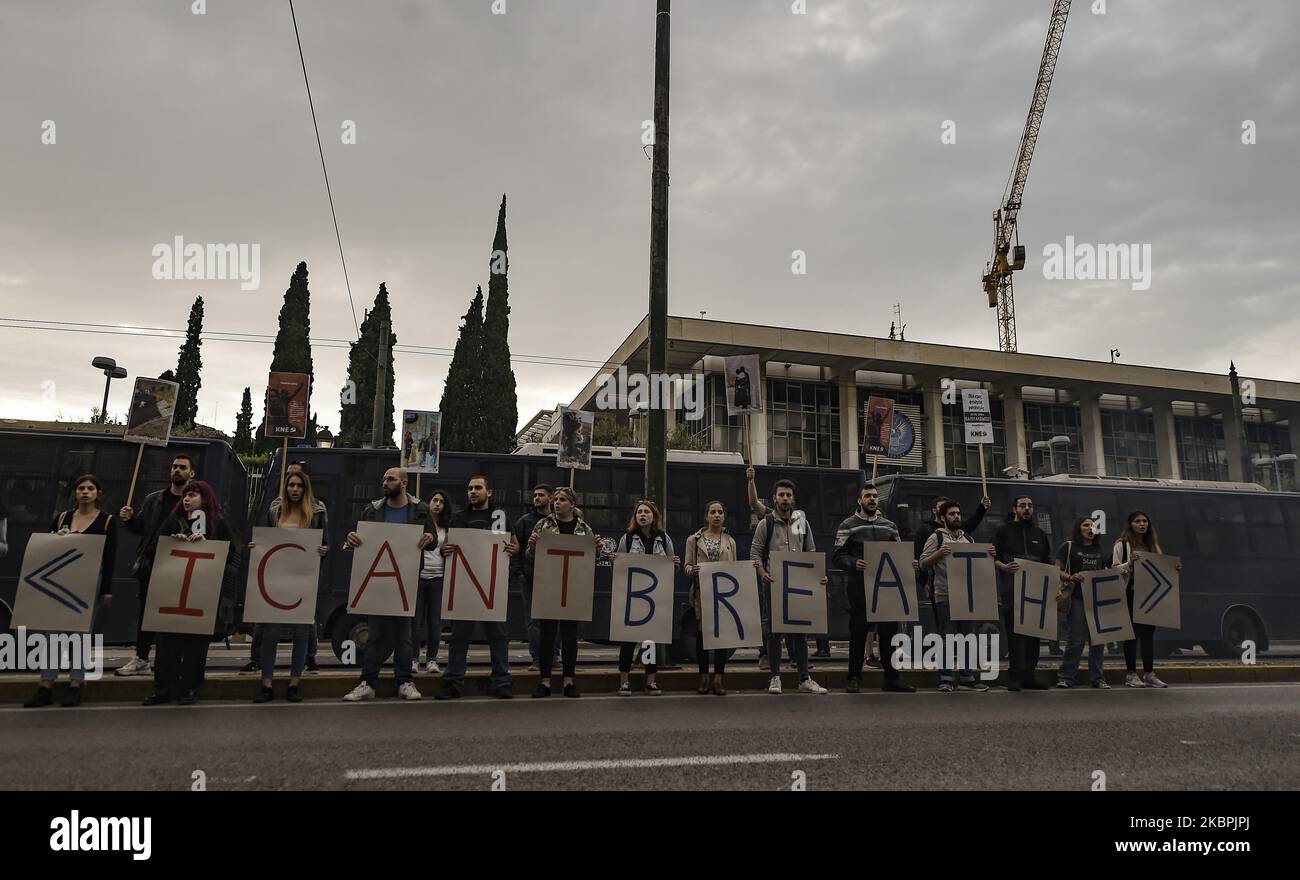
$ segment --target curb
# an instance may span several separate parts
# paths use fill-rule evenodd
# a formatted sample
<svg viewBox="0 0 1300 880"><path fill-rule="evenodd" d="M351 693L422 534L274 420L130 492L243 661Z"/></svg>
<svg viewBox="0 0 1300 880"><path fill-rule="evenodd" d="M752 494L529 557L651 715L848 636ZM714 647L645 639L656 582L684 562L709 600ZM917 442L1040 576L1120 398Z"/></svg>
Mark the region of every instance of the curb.
<svg viewBox="0 0 1300 880"><path fill-rule="evenodd" d="M1171 685L1237 683L1300 682L1300 664L1234 665L1230 666L1166 665L1157 667L1160 677ZM87 682L83 703L137 703L154 691L151 676L118 677L110 674L100 680ZM201 691L204 700L250 701L260 687L260 677L229 672L210 672ZM307 675L302 678L301 692L306 699L340 699L357 684L358 674L351 670ZM620 676L615 669L580 671L575 678L580 693L616 693ZM724 680L729 691L762 691L769 684L770 672L750 668L726 673ZM37 678L33 675L0 679L0 704L20 704L32 695ZM700 678L696 670L662 671L657 677L661 689L667 692L695 692ZM845 669L814 669L814 679L831 690L843 690L847 676ZM939 683L937 672L904 672L901 680L922 689L935 689ZM489 675L468 674L463 690L466 697L489 695ZM527 698L540 676L523 670L512 675L515 696ZM420 673L414 677L417 686L428 699L441 685L441 677ZM384 669L377 688L379 698L396 698L396 688L391 669ZM883 674L878 670L865 668L861 686L864 691L878 690L883 685ZM1114 687L1123 687L1124 669L1106 669L1106 680ZM797 685L797 674L792 670L781 673L783 685L791 692ZM276 698L282 700L288 677L280 673L275 680ZM637 671L630 676L634 692L644 688L644 673ZM1050 671L1039 669L1039 680L1050 684L1055 680ZM560 675L553 675L552 692L558 696ZM56 699L68 687L64 678L56 689ZM1076 679L1076 686L1087 687L1086 675Z"/></svg>

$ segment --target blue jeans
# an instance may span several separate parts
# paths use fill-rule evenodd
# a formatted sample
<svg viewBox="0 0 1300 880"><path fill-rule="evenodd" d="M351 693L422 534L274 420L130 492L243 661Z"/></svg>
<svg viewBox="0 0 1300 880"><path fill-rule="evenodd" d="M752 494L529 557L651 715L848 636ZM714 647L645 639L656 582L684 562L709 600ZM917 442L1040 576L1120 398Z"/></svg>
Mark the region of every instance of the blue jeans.
<svg viewBox="0 0 1300 880"><path fill-rule="evenodd" d="M278 624L267 623L256 625L260 641L255 646L263 679L270 679L274 678L274 672L279 640L283 635L292 638L291 670L290 674L291 678L297 678L301 676L305 666L308 648L308 633L315 628L310 624Z"/></svg>
<svg viewBox="0 0 1300 880"><path fill-rule="evenodd" d="M1058 680L1063 681L1074 682L1085 642L1091 640L1085 616L1086 612L1080 586L1075 583L1070 608L1060 621L1060 630L1066 637L1061 665L1058 671ZM1089 654L1089 680L1094 684L1104 679L1103 664L1106 644L1091 644Z"/></svg>
<svg viewBox="0 0 1300 880"><path fill-rule="evenodd" d="M952 685L955 677L954 671L947 666L948 651L947 650L948 636L972 634L976 632L976 621L955 621L950 618L950 603L946 599L935 601L936 625L941 635L945 637L943 656L943 663L940 673L940 683ZM960 672L961 683L973 683L975 679L969 664L969 655L963 658L966 662Z"/></svg>
<svg viewBox="0 0 1300 880"><path fill-rule="evenodd" d="M413 633L414 656L418 659L421 642L427 640L427 661L436 662L441 639L442 622L441 617L441 603L443 592L443 577L429 579L419 579Z"/></svg>
<svg viewBox="0 0 1300 880"><path fill-rule="evenodd" d="M393 655L395 680L398 686L413 681L413 671L412 618L367 615L368 639L363 661L362 679L373 687L377 684L382 665L389 655Z"/></svg>
<svg viewBox="0 0 1300 880"><path fill-rule="evenodd" d="M467 668L469 643L477 621L456 620L452 622L451 635L448 651L448 662L443 678L444 683L462 687ZM509 667L507 623L503 622L482 622L489 645L491 658L491 687L509 686L511 682Z"/></svg>
<svg viewBox="0 0 1300 880"><path fill-rule="evenodd" d="M81 649L87 645L83 639L81 646L69 646L69 680L75 683L84 683L86 676L86 666L89 659ZM62 664L62 657L48 656L45 667L41 670L40 677L41 682L52 684L57 680ZM95 632L95 616L98 609L98 596L95 597L90 607L91 623L88 636L92 639L91 649L93 652L93 636ZM82 638L82 634L67 634L74 638ZM46 637L57 635L52 632L43 632Z"/></svg>
<svg viewBox="0 0 1300 880"><path fill-rule="evenodd" d="M527 631L530 657L534 665L539 664L539 654L542 636L540 622L531 617L531 612L533 589L533 579L525 575L521 575L517 580L517 586L523 598L525 615L527 620ZM559 639L555 643L555 659L560 657L561 643Z"/></svg>
<svg viewBox="0 0 1300 880"><path fill-rule="evenodd" d="M760 579L759 591L760 603L760 611L765 644L772 674L779 674L781 661L781 642L784 637L792 660L795 664L801 681L809 677L809 667L807 637L801 634L793 634L771 633L771 616L769 586L761 583Z"/></svg>

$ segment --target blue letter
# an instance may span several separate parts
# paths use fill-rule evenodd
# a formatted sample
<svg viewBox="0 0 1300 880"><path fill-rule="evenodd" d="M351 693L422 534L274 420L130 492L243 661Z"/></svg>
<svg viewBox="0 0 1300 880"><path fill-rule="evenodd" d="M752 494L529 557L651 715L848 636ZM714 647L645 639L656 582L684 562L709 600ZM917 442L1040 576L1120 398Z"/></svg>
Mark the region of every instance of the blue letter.
<svg viewBox="0 0 1300 880"><path fill-rule="evenodd" d="M966 582L968 598L968 609L970 613L974 613L973 586L973 560L982 557L987 557L987 551L983 550L975 551L960 551L954 550L951 558L962 558L967 559L966 568ZM949 588L951 594L951 574L949 574Z"/></svg>
<svg viewBox="0 0 1300 880"><path fill-rule="evenodd" d="M625 608L624 626L638 626L645 625L653 618L655 611L655 602L649 595L656 589L658 582L657 576L651 570L630 566L627 570L628 574L628 596ZM649 606L649 611L645 617L635 622L631 619L631 604L634 597L643 599ZM651 585L644 590L638 591L632 589L632 577L634 573L646 574L651 578Z"/></svg>
<svg viewBox="0 0 1300 880"><path fill-rule="evenodd" d="M1098 601L1099 592L1098 585L1105 582L1121 580L1119 575L1107 575L1093 578L1093 606L1094 620L1098 635L1108 632L1119 631L1124 628L1118 626L1109 628L1102 628L1098 611L1101 606L1120 603L1120 598Z"/></svg>
<svg viewBox="0 0 1300 880"><path fill-rule="evenodd" d="M1139 604L1139 608L1145 612L1150 613L1168 594L1173 588L1173 582L1166 577L1157 567L1147 560L1143 560L1141 566L1151 574L1155 581L1155 586ZM1159 591L1159 596L1152 601L1152 597Z"/></svg>
<svg viewBox="0 0 1300 880"><path fill-rule="evenodd" d="M736 625L739 637L743 641L744 633L742 620L727 598L736 595L740 589L740 582L732 575L719 571L714 571L712 579L714 600L713 604L714 610L714 624L715 638L720 638L719 613L719 605L725 605L727 609L732 615ZM725 593L719 593L717 587L718 578L725 578L732 583L733 588Z"/></svg>
<svg viewBox="0 0 1300 880"><path fill-rule="evenodd" d="M877 612L879 592L882 586L897 589L900 597L904 614L910 617L910 610L906 590L890 553L882 553L874 581L871 609L873 615ZM881 581L881 576L886 565L891 569L891 580Z"/></svg>
<svg viewBox="0 0 1300 880"><path fill-rule="evenodd" d="M790 567L813 568L813 563L785 560L782 567L782 598L783 620L784 625L811 626L811 620L791 620L789 616L789 597L792 593L812 597L813 591L796 588L790 588L788 584Z"/></svg>
<svg viewBox="0 0 1300 880"><path fill-rule="evenodd" d="M1040 599L1030 598L1027 588L1028 570L1020 569L1022 596L1019 609L1020 615L1020 623L1024 625L1024 612L1026 603L1038 604L1040 608L1040 617L1038 629L1045 629L1045 620L1047 608L1047 596L1050 585L1050 574L1045 574L1043 578L1043 588Z"/></svg>

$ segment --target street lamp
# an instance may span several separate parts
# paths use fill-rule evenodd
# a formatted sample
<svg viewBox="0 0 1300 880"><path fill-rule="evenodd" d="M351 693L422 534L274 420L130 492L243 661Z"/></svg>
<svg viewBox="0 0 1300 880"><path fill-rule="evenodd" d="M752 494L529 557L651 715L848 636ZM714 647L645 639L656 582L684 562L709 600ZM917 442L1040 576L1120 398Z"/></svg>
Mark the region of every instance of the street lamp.
<svg viewBox="0 0 1300 880"><path fill-rule="evenodd" d="M106 377L105 389L99 422L107 424L107 406L110 387L113 379L125 378L128 374L125 368L120 367L113 358L100 356L92 359L92 366L102 371Z"/></svg>
<svg viewBox="0 0 1300 880"><path fill-rule="evenodd" d="M1281 491L1280 480L1280 471L1279 464L1283 462L1297 462L1297 455L1293 453L1286 453L1275 456L1262 456L1252 459L1252 464L1258 466L1265 466L1272 465L1273 467L1277 491Z"/></svg>
<svg viewBox="0 0 1300 880"><path fill-rule="evenodd" d="M318 430L316 438L316 444L318 448L332 448L334 445L334 437L327 427L323 427Z"/></svg>
<svg viewBox="0 0 1300 880"><path fill-rule="evenodd" d="M1045 441L1037 441L1032 444L1032 449L1037 450L1045 449L1048 452L1051 474L1056 475L1056 469L1054 457L1054 447L1058 445L1066 446L1070 445L1071 440L1068 436L1062 435L1057 435Z"/></svg>

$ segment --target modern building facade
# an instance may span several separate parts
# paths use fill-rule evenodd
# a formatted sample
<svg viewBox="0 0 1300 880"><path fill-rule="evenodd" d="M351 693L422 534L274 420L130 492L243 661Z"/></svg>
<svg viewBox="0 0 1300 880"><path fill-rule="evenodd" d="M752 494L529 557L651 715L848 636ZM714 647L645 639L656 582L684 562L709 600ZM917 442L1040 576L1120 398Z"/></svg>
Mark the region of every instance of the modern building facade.
<svg viewBox="0 0 1300 880"><path fill-rule="evenodd" d="M960 389L983 388L990 392L994 443L985 449L987 473L1037 477L1064 474L1222 482L1256 482L1268 488L1297 490L1295 452L1300 449L1300 383L1242 376L1235 397L1229 375L1208 373L680 317L669 318L668 374L705 375L703 416L688 420L684 407L669 413L669 432L701 439L706 450L748 452L754 464L871 468L871 457L861 454L864 404L870 395L890 397L915 427L915 445L905 459L878 458L878 473L979 474L979 447L965 445ZM725 356L758 353L764 366L765 412L745 418L727 416L723 369ZM644 374L648 360L648 321L643 319L569 405L596 411L603 377L623 367ZM626 423L629 413L619 410L614 417Z"/></svg>

